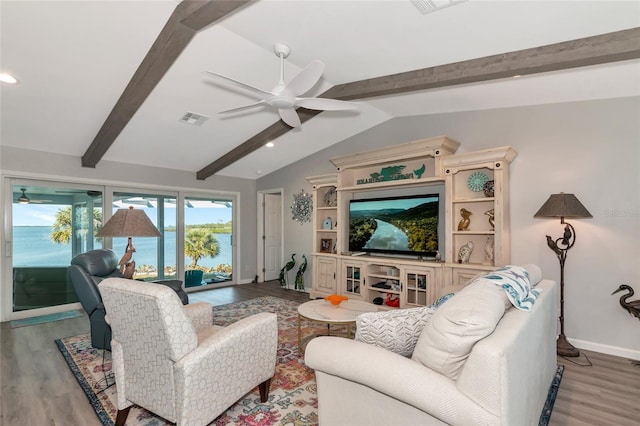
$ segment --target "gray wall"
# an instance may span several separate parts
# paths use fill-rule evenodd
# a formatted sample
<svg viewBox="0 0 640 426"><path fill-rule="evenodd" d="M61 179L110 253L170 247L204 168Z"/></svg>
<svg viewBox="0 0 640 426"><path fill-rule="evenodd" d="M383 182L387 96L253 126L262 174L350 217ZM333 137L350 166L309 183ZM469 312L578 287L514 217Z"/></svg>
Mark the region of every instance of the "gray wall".
<svg viewBox="0 0 640 426"><path fill-rule="evenodd" d="M461 142L458 152L472 151L506 145L512 146L518 153L511 167L511 261L516 264L535 263L541 266L545 277L559 281L559 262L546 244L545 234L558 238L564 229L557 220L534 219L533 215L552 193L574 193L593 215L593 219L568 220L576 227L577 243L568 253L565 269L565 333L579 347L640 359L639 323L620 307L617 296L610 295L621 283L631 284L640 294L640 176L638 170L640 162L640 97L431 115L391 120L258 180L257 190L282 187L285 191L284 253L311 253L311 223L302 225L292 220L289 209L294 192L312 189L303 177L334 172L329 159L336 156L438 135L447 135ZM310 283L311 271L309 267L305 281Z"/></svg>
<svg viewBox="0 0 640 426"><path fill-rule="evenodd" d="M170 190L197 191L203 190L239 193L239 233L236 237L240 244L241 254L239 261L239 282L247 282L253 280L256 274L256 189L254 180L218 176L214 176L204 181L196 180L195 173L136 165L101 161L95 169L82 167L78 157L56 154L31 151L8 147L1 147L0 170L2 175L68 181L127 186L137 188L166 188Z"/></svg>

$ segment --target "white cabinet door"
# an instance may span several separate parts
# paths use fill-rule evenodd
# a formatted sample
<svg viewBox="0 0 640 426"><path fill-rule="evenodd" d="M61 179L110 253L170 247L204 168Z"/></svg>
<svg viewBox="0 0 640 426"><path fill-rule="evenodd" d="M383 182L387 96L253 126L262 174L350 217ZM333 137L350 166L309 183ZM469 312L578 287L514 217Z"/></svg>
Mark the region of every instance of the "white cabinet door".
<svg viewBox="0 0 640 426"><path fill-rule="evenodd" d="M337 293L336 279L337 263L336 257L326 256L315 256L314 269L314 278L312 288L312 297L319 297Z"/></svg>

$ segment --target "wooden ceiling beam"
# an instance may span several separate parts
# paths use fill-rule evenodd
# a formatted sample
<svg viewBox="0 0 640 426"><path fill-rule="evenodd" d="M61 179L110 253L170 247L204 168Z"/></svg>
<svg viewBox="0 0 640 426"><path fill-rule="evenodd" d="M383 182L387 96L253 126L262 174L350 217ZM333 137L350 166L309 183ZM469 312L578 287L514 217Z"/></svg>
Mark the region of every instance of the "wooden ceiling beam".
<svg viewBox="0 0 640 426"><path fill-rule="evenodd" d="M329 89L319 96L343 100L353 100L404 93L512 77L516 75L523 75L547 72L640 58L640 27L528 49L463 61L459 62L337 85ZM278 121L197 172L197 179L204 180L290 130L282 121ZM320 113L300 108L298 112L302 123Z"/></svg>
<svg viewBox="0 0 640 426"><path fill-rule="evenodd" d="M141 63L91 144L82 157L82 167L95 167L162 78L198 31L215 22L246 4L250 0L220 0L200 1L184 0L177 6Z"/></svg>
<svg viewBox="0 0 640 426"><path fill-rule="evenodd" d="M199 180L204 180L222 169L257 150L267 143L288 132L292 128L279 119L278 121L259 133L252 137L224 155L197 172L195 177ZM297 110L301 123L305 122L322 112L321 111L299 108Z"/></svg>
<svg viewBox="0 0 640 426"><path fill-rule="evenodd" d="M358 81L335 86L326 92L325 96L343 100L361 99L424 90L512 77L516 75L528 75L640 58L640 28L625 30L532 48L417 70Z"/></svg>

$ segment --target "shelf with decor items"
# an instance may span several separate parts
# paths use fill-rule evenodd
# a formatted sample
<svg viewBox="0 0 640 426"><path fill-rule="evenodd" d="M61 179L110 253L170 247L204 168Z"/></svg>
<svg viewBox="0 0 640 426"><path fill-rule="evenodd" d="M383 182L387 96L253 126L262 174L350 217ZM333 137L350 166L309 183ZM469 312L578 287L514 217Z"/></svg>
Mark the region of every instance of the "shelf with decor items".
<svg viewBox="0 0 640 426"><path fill-rule="evenodd" d="M473 276L480 272L494 269L509 262L509 215L508 200L509 164L517 154L510 146L479 151L459 154L443 158L446 194L445 198L446 208L445 229L446 227L445 258L449 269L444 279L455 285L465 283Z"/></svg>
<svg viewBox="0 0 640 426"><path fill-rule="evenodd" d="M327 174L325 175L306 177L307 181L312 184L313 190L313 203L312 226L314 231L312 245L313 243L313 252L327 254L336 252L337 236L337 224L338 206L336 182L337 178L336 174Z"/></svg>
<svg viewBox="0 0 640 426"><path fill-rule="evenodd" d="M400 276L400 270L398 266L390 263L373 263L369 262L367 265L367 275L366 279L367 287L367 294L366 301L373 303L376 298L382 298L383 302L380 306L383 309L394 309L402 306L402 297L403 289ZM386 303L390 298L396 302ZM380 262L379 258L376 262Z"/></svg>

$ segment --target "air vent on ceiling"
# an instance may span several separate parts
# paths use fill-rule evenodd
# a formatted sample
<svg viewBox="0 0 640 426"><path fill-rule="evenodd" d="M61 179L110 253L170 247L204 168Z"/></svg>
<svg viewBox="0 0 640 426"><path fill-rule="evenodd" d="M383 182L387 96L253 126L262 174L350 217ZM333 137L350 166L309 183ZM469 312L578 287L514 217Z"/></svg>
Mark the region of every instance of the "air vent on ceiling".
<svg viewBox="0 0 640 426"><path fill-rule="evenodd" d="M461 3L468 0L411 0L411 2L422 14L426 14L434 12L441 9Z"/></svg>
<svg viewBox="0 0 640 426"><path fill-rule="evenodd" d="M186 112L180 119L180 121L186 124L197 126L201 126L205 121L209 119L209 117L202 115L189 112Z"/></svg>

